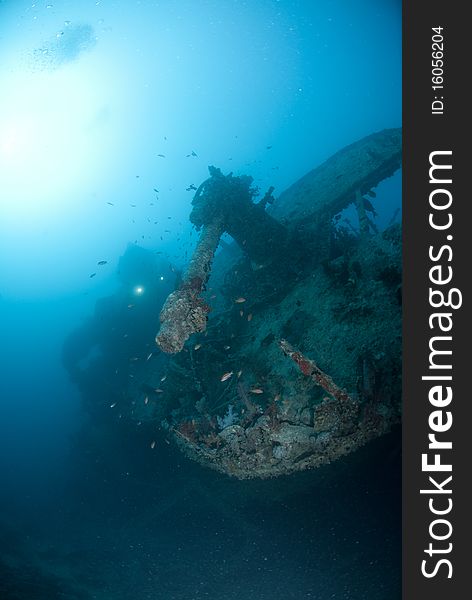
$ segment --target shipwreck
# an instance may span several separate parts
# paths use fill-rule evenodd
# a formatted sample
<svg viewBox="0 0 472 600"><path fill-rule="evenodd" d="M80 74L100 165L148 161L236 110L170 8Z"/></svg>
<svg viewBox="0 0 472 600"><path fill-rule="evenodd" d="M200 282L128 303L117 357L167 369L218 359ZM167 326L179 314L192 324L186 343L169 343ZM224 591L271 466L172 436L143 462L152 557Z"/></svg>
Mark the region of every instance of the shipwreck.
<svg viewBox="0 0 472 600"><path fill-rule="evenodd" d="M170 436L186 455L204 465L237 478L266 478L320 466L351 452L391 429L401 418L401 227L396 222L379 232L372 217L375 211L375 187L401 167L401 129L388 129L369 136L341 150L275 198L273 187L257 198L251 177L222 173L217 167L209 167L209 178L196 190L190 220L200 232L199 241L180 283L165 301L155 333L157 346L166 358L157 368L145 360L136 363L127 394L130 402L127 418L156 427L156 435ZM358 215L358 227L343 225L338 215L352 204ZM234 243L219 242L224 232L230 235Z"/></svg>
<svg viewBox="0 0 472 600"><path fill-rule="evenodd" d="M137 435L136 439L158 452L163 442L173 443L190 458L205 466L241 479L274 477L316 467L335 460L382 436L401 421L401 227L394 214L389 225L379 230L374 219L382 195L376 196L375 188L401 167L401 129L389 129L370 135L337 153L277 196L272 187L259 193L250 176L222 172L218 167L209 167L209 176L196 191L189 218L200 236L184 272L161 275L171 265L157 252L131 245L120 259L117 272L121 287L111 296L98 300L93 315L65 338L62 362L82 394L84 408L92 418L86 443L100 445L105 436Z"/></svg>

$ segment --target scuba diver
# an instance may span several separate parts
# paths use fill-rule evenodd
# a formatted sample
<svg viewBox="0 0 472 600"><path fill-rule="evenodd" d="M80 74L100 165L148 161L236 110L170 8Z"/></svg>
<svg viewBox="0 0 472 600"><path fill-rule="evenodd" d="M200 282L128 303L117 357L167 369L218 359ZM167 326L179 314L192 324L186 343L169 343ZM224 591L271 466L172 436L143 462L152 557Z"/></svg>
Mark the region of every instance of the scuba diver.
<svg viewBox="0 0 472 600"><path fill-rule="evenodd" d="M94 312L83 324L68 335L64 342L62 350L62 362L71 379L79 387L87 408L95 411L100 406L113 401L125 392L129 381L129 368L132 361L142 359L154 352L160 360L166 360L156 348L154 340L156 325L159 320L159 313L166 298L175 288L178 277L168 262L151 251L129 244L124 254L119 260L117 277L121 285L113 295L97 300Z"/></svg>

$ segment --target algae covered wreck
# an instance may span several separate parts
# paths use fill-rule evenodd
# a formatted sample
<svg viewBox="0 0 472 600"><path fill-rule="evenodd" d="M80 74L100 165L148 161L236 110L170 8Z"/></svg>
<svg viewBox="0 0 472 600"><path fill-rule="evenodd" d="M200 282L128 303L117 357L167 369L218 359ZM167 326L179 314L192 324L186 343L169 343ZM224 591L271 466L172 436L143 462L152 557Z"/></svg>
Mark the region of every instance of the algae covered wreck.
<svg viewBox="0 0 472 600"><path fill-rule="evenodd" d="M120 418L154 428L156 439L161 435L171 438L186 455L204 465L239 478L269 477L320 466L348 453L388 431L399 420L401 396L401 229L396 223L379 232L371 218L375 211L375 187L401 167L401 130L393 129L376 133L348 146L274 198L272 187L259 200L251 176L224 174L214 166L195 194L190 220L200 232L200 240L177 288L169 294L160 313L160 323L149 323L159 350L159 360L146 360L146 349L135 363L120 406ZM359 218L359 228L342 225L338 215L352 203ZM231 236L233 243L219 242L224 232Z"/></svg>

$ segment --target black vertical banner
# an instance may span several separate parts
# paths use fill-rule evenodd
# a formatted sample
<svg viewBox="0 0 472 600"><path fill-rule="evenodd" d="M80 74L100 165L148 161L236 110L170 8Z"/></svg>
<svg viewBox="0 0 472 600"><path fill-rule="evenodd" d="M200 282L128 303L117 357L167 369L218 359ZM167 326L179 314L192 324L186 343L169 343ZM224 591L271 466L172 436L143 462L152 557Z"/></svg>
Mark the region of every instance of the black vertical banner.
<svg viewBox="0 0 472 600"><path fill-rule="evenodd" d="M471 527L472 501L470 492L472 473L472 348L469 342L472 332L470 315L472 243L472 193L467 182L472 177L472 151L467 147L471 132L470 103L467 91L470 87L471 25L466 15L468 6L464 1L403 2L403 84L404 166L403 174L404 238L404 401L403 509L404 569L403 594L404 600L461 600L472 596L472 538Z"/></svg>

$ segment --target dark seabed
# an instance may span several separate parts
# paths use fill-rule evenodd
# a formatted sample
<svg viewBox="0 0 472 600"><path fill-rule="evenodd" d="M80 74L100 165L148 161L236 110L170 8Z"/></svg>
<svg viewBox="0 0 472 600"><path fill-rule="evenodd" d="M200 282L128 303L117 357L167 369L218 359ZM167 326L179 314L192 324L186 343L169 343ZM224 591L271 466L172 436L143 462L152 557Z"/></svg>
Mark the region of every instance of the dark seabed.
<svg viewBox="0 0 472 600"><path fill-rule="evenodd" d="M163 598L171 600L256 598L263 599L394 599L400 597L401 518L400 509L400 435L398 430L329 467L280 479L239 482L196 466L160 440L158 453L152 461L133 431L108 446L100 456L76 456L71 463L76 476L66 489L36 507L35 514L16 513L12 507L2 510L2 599L146 599Z"/></svg>

